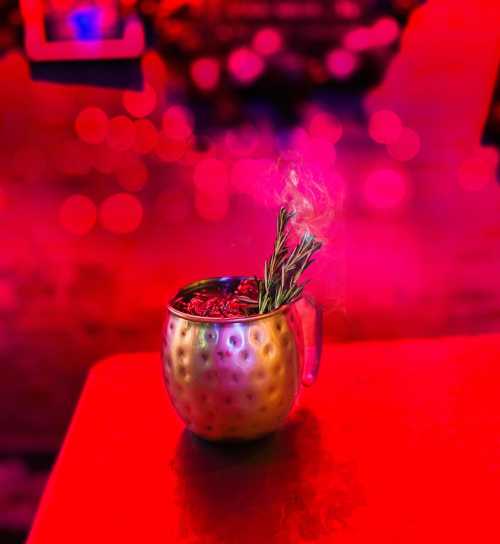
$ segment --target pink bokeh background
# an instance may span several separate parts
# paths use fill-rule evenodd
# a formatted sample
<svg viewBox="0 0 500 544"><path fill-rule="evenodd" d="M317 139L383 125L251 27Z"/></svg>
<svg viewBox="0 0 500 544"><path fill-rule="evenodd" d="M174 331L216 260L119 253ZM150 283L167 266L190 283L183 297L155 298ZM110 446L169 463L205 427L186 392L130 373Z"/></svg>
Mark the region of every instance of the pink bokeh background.
<svg viewBox="0 0 500 544"><path fill-rule="evenodd" d="M54 450L58 447L89 365L113 353L158 349L166 302L185 283L208 276L260 274L272 247L276 211L283 200L299 205L297 229L309 228L324 240L324 247L309 275L309 290L324 305L326 339L338 341L483 333L500 330L500 188L497 178L499 148L481 143L484 126L490 112L500 60L499 32L500 8L495 1L430 0L413 11L405 27L386 14L369 23L357 22L361 2L337 1L335 10L355 26L322 58L323 66L314 68L318 82L331 78L341 84L357 73L364 53L399 43L379 84L362 95L352 91L352 109L333 97L311 95L301 100L296 116L283 128L269 115L259 114L232 125L203 123L198 109L190 103L187 83L158 51L150 47L140 59L143 90L110 88L35 80L22 50L11 46L0 59L0 357L4 373L0 386L0 451ZM191 84L210 97L226 77L242 92L275 68L276 59L295 70L297 59L288 53L286 39L273 25L264 24L248 43L241 43L223 59L203 50L187 69ZM224 94L209 106L224 118L236 107ZM297 173L298 185L290 184L291 171Z"/></svg>

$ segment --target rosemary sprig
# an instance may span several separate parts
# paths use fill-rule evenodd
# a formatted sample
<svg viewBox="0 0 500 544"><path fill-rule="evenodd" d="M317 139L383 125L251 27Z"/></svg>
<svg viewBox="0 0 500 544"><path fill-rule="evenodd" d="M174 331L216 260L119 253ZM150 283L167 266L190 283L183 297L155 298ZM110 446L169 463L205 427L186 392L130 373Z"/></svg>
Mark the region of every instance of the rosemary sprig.
<svg viewBox="0 0 500 544"><path fill-rule="evenodd" d="M309 233L304 234L299 243L291 251L287 246L287 240L289 235L288 226L290 220L294 214L283 207L280 210L277 222L277 230L273 253L270 258L265 264L264 279L259 282L259 296L258 305L259 313L267 313L293 301L301 295L305 284L300 285L298 282L303 272L314 262L312 255L319 250L322 244L313 236Z"/></svg>

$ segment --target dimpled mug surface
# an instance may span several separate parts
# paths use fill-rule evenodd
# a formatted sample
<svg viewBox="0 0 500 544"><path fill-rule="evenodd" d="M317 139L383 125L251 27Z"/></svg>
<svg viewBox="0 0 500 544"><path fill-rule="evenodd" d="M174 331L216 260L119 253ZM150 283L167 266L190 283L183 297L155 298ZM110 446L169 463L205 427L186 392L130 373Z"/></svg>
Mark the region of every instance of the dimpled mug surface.
<svg viewBox="0 0 500 544"><path fill-rule="evenodd" d="M170 398L177 412L192 432L209 440L249 440L265 435L279 428L285 421L298 394L303 368L304 341L300 314L293 303L268 314L237 318L210 318L188 315L177 310L170 305L164 331L162 356L165 381ZM179 295L222 282L236 282L243 278L218 278L195 283L180 291Z"/></svg>

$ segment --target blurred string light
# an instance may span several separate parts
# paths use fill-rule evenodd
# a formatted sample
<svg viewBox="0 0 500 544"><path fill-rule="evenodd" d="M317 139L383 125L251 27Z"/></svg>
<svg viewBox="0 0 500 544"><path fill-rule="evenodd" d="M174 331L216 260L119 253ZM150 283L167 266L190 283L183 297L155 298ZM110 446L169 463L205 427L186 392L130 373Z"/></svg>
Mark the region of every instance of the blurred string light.
<svg viewBox="0 0 500 544"><path fill-rule="evenodd" d="M62 204L59 210L59 220L64 229L72 234L80 236L84 235L90 232L96 223L97 215L97 210L93 201L84 195L76 194L67 198Z"/></svg>
<svg viewBox="0 0 500 544"><path fill-rule="evenodd" d="M143 215L143 208L141 203L138 198L128 193L117 193L107 198L100 204L99 211L99 219L102 226L111 233L118 234L126 234L131 233L139 227L142 221Z"/></svg>

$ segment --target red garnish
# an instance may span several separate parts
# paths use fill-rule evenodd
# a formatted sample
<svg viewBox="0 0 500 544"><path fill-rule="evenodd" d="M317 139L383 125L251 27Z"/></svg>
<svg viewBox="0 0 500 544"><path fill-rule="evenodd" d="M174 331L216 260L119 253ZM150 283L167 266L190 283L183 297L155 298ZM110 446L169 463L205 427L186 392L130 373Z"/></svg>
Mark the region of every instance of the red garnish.
<svg viewBox="0 0 500 544"><path fill-rule="evenodd" d="M258 295L258 285L255 279L246 279L241 281L233 292L228 292L205 289L196 292L188 299L181 297L177 298L174 302L174 306L181 311L192 315L208 317L224 317L228 318L248 316L255 312L256 305L249 301L257 301Z"/></svg>

